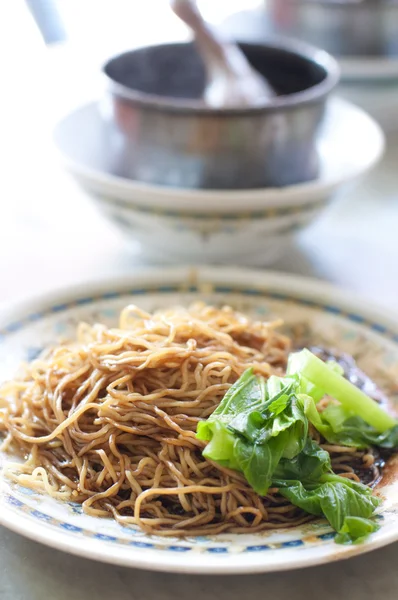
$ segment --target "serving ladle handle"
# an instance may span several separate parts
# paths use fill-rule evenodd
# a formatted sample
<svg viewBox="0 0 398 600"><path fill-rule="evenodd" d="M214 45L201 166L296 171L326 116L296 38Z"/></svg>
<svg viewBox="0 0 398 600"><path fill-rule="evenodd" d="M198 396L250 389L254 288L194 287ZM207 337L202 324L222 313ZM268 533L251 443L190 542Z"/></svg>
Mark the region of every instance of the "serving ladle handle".
<svg viewBox="0 0 398 600"><path fill-rule="evenodd" d="M263 104L265 99L272 99L275 95L273 88L263 77L252 68L246 57L238 45L228 40L223 39L221 35L204 20L198 8L195 0L170 0L171 7L175 14L193 31L199 52L204 62L207 75L207 83L203 96L207 105L214 107L245 107L254 106L259 103Z"/></svg>

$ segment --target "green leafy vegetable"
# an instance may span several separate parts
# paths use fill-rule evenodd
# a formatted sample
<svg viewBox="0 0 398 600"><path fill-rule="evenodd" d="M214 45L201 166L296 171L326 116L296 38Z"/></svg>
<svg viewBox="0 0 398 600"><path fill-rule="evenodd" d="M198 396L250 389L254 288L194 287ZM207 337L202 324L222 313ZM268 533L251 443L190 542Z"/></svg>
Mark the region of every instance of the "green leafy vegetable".
<svg viewBox="0 0 398 600"><path fill-rule="evenodd" d="M306 415L311 423L325 438L328 442L361 448L371 445L390 449L398 447L398 422L386 412L373 400L367 396L342 376L340 366L333 362L324 363L308 350L304 350L290 356L288 370L291 375L295 374L300 380L301 397L304 403ZM320 414L316 408L315 402L326 394L333 396L340 404L331 404ZM390 424L387 429L380 426L381 421ZM356 404L363 401L363 396L367 401L363 404Z"/></svg>
<svg viewBox="0 0 398 600"><path fill-rule="evenodd" d="M220 421L215 420L211 423L211 427L201 427L201 425L205 425L205 422L199 423L197 430L197 438L202 440L209 441L203 453L205 457L215 461L221 465L235 470L239 470L239 466L234 457L234 448L236 441L236 436Z"/></svg>
<svg viewBox="0 0 398 600"><path fill-rule="evenodd" d="M314 515L326 517L334 529L339 532L348 527L346 519L352 517L359 517L366 520L373 515L375 509L380 504L380 500L372 495L372 490L366 486L333 474L323 474L318 483L295 481L277 481L273 483L279 487L279 492L293 504ZM355 530L348 531L354 539L356 532L360 538L365 535L366 531L359 527L359 522Z"/></svg>
<svg viewBox="0 0 398 600"><path fill-rule="evenodd" d="M303 451L291 461L282 460L275 471L272 484L279 487L279 492L293 504L314 515L326 517L334 529L338 532L335 541L342 544L359 543L365 540L368 535L378 529L378 525L369 519L381 501L372 495L371 489L363 485L333 474L331 470L329 454L318 446L314 441L309 439Z"/></svg>
<svg viewBox="0 0 398 600"><path fill-rule="evenodd" d="M233 386L228 390L221 402L208 420L200 424L203 430L208 422L215 419L228 423L231 417L249 409L258 406L263 401L266 383L265 380L254 375L253 370L248 368Z"/></svg>
<svg viewBox="0 0 398 600"><path fill-rule="evenodd" d="M336 541L340 543L359 543L379 527L370 519L380 502L368 487L332 473L330 455L308 436L310 422L329 442L362 448L370 444L390 448L398 447L398 423L375 402L344 378L340 367L335 363L324 363L307 350L290 356L287 377L272 376L266 381L249 370L231 387L213 414L205 421L198 423L197 437L208 442L203 452L205 457L229 468L242 472L248 482L258 494L265 495L271 485L278 487L282 495L295 505L312 514L326 517L337 532ZM334 397L340 404L330 404L322 413L318 412L316 404L326 394Z"/></svg>
<svg viewBox="0 0 398 600"><path fill-rule="evenodd" d="M303 402L294 394L298 379L271 377L268 382L254 375L249 369L229 390L220 404L207 421L199 423L196 437L209 442L203 453L206 458L216 461L226 467L241 471L255 491L264 496L271 484L274 471L282 457L292 459L304 448L308 435L308 420L305 415Z"/></svg>
<svg viewBox="0 0 398 600"><path fill-rule="evenodd" d="M360 517L347 516L344 521L344 524L335 538L336 543L343 544L359 544L364 542L370 534L375 532L381 527L373 520Z"/></svg>
<svg viewBox="0 0 398 600"><path fill-rule="evenodd" d="M358 388L313 354L309 350L305 349L297 353L290 355L288 367L288 374L298 374L318 389L338 400L343 406L346 409L355 415L361 416L364 421L373 427L377 432L382 433L396 426L396 421L373 400ZM304 389L303 393L308 393Z"/></svg>
<svg viewBox="0 0 398 600"><path fill-rule="evenodd" d="M329 453L321 448L317 443L310 438L307 438L306 444L301 452L291 459L282 459L279 463L274 472L273 479L273 483L283 480L318 481L323 474L331 471L331 465Z"/></svg>
<svg viewBox="0 0 398 600"><path fill-rule="evenodd" d="M324 436L329 442L339 444L361 448L365 448L370 445L390 449L398 447L398 424L390 429L380 433L373 427L366 422L361 416L353 415L342 406L331 404L321 414L321 419L324 426Z"/></svg>
<svg viewBox="0 0 398 600"><path fill-rule="evenodd" d="M283 453L284 444L286 436L286 432L279 436L272 438L268 443L262 444L251 443L243 439L237 439L234 449L234 458L239 466L239 470L243 472L248 482L258 494L265 495L271 485L273 473Z"/></svg>

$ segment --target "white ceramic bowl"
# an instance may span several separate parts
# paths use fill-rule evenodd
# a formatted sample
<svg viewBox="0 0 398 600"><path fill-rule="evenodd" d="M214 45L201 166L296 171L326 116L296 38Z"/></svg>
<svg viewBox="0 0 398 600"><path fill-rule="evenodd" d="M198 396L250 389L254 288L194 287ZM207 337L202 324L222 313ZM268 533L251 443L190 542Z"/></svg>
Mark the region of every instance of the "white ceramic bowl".
<svg viewBox="0 0 398 600"><path fill-rule="evenodd" d="M55 131L55 143L62 155L66 167L82 188L90 194L102 211L116 223L129 236L140 243L146 259L175 263L216 263L261 264L272 261L286 244L286 238L310 223L343 186L372 167L382 154L384 143L383 135L379 127L366 113L345 101L334 99L330 102L318 144L321 166L320 178L309 183L281 188L268 188L256 190L206 191L178 189L151 185L119 177L114 169L115 157L120 149L121 139L119 133L102 118L97 103L89 104L72 113L59 123Z"/></svg>

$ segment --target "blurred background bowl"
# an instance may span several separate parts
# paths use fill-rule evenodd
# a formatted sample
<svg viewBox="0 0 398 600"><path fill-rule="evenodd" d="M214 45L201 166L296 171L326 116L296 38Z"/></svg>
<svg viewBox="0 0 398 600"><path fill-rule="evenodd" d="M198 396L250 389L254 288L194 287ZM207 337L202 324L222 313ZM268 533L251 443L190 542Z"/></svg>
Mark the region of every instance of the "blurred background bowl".
<svg viewBox="0 0 398 600"><path fill-rule="evenodd" d="M298 42L287 41L279 44L242 44L242 48L252 65L267 78L279 94L270 104L265 103L249 109L213 109L205 106L201 99L205 83L204 67L193 45L184 43L151 46L119 55L107 62L104 69L108 84L108 94L104 109L104 116L116 124L121 135L118 150L115 154L113 168L115 175L144 182L179 188L220 189L258 188L291 185L316 179L319 171L319 162L315 142L324 111L327 97L338 82L338 68L334 59L325 52Z"/></svg>
<svg viewBox="0 0 398 600"><path fill-rule="evenodd" d="M126 234L126 239L139 243L144 260L165 263L222 263L254 265L270 264L287 246L289 239L297 232L312 223L334 197L350 183L371 168L382 154L384 143L383 135L378 125L361 110L346 102L336 98L330 100L323 125L316 140L316 147L320 160L320 176L311 182L277 188L226 190L199 190L165 187L116 176L113 170L113 162L120 135L113 123L102 120L97 103L90 103L71 113L59 123L55 131L55 142L65 166L76 181L92 198L100 210Z"/></svg>
<svg viewBox="0 0 398 600"><path fill-rule="evenodd" d="M264 0L260 3L227 16L220 27L224 34L230 37L253 43L262 43L277 35L293 35L297 38L318 45L333 54L338 61L341 71L341 83L338 89L339 94L362 107L380 122L385 131L392 132L398 130L398 106L396 101L398 90L398 0Z"/></svg>
<svg viewBox="0 0 398 600"><path fill-rule="evenodd" d="M394 0L266 0L271 26L273 30L279 33L296 36L309 42L318 45L337 56L346 57L367 57L371 56L398 57L398 2Z"/></svg>

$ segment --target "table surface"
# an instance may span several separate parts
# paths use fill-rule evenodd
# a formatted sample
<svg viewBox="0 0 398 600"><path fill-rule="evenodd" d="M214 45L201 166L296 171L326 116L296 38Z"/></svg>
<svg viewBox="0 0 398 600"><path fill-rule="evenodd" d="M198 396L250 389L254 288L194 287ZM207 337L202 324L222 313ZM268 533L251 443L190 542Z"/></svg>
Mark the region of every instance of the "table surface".
<svg viewBox="0 0 398 600"><path fill-rule="evenodd" d="M61 114L97 93L91 63L75 51L58 48L48 51L32 36L29 54L17 50L17 45L9 36L7 57L13 55L13 61L0 61L2 80L9 82L2 94L2 108L0 112L0 154L2 158L0 216L0 303L10 303L56 288L115 275L130 275L143 264L135 250L127 249L117 230L106 221L60 169L51 146L51 129ZM396 599L398 544L348 561L291 573L234 577L210 577L155 574L104 565L66 555L40 545L0 528L0 596L2 600L38 599L43 597L78 600L89 597L122 599L160 600L179 597L234 600L246 594L288 597L297 600L313 595L326 600L334 598ZM383 160L375 170L337 200L317 222L300 236L296 244L272 267L278 270L312 276L333 282L395 311L398 294L398 200L397 181L398 137L396 133L388 136L388 149Z"/></svg>

